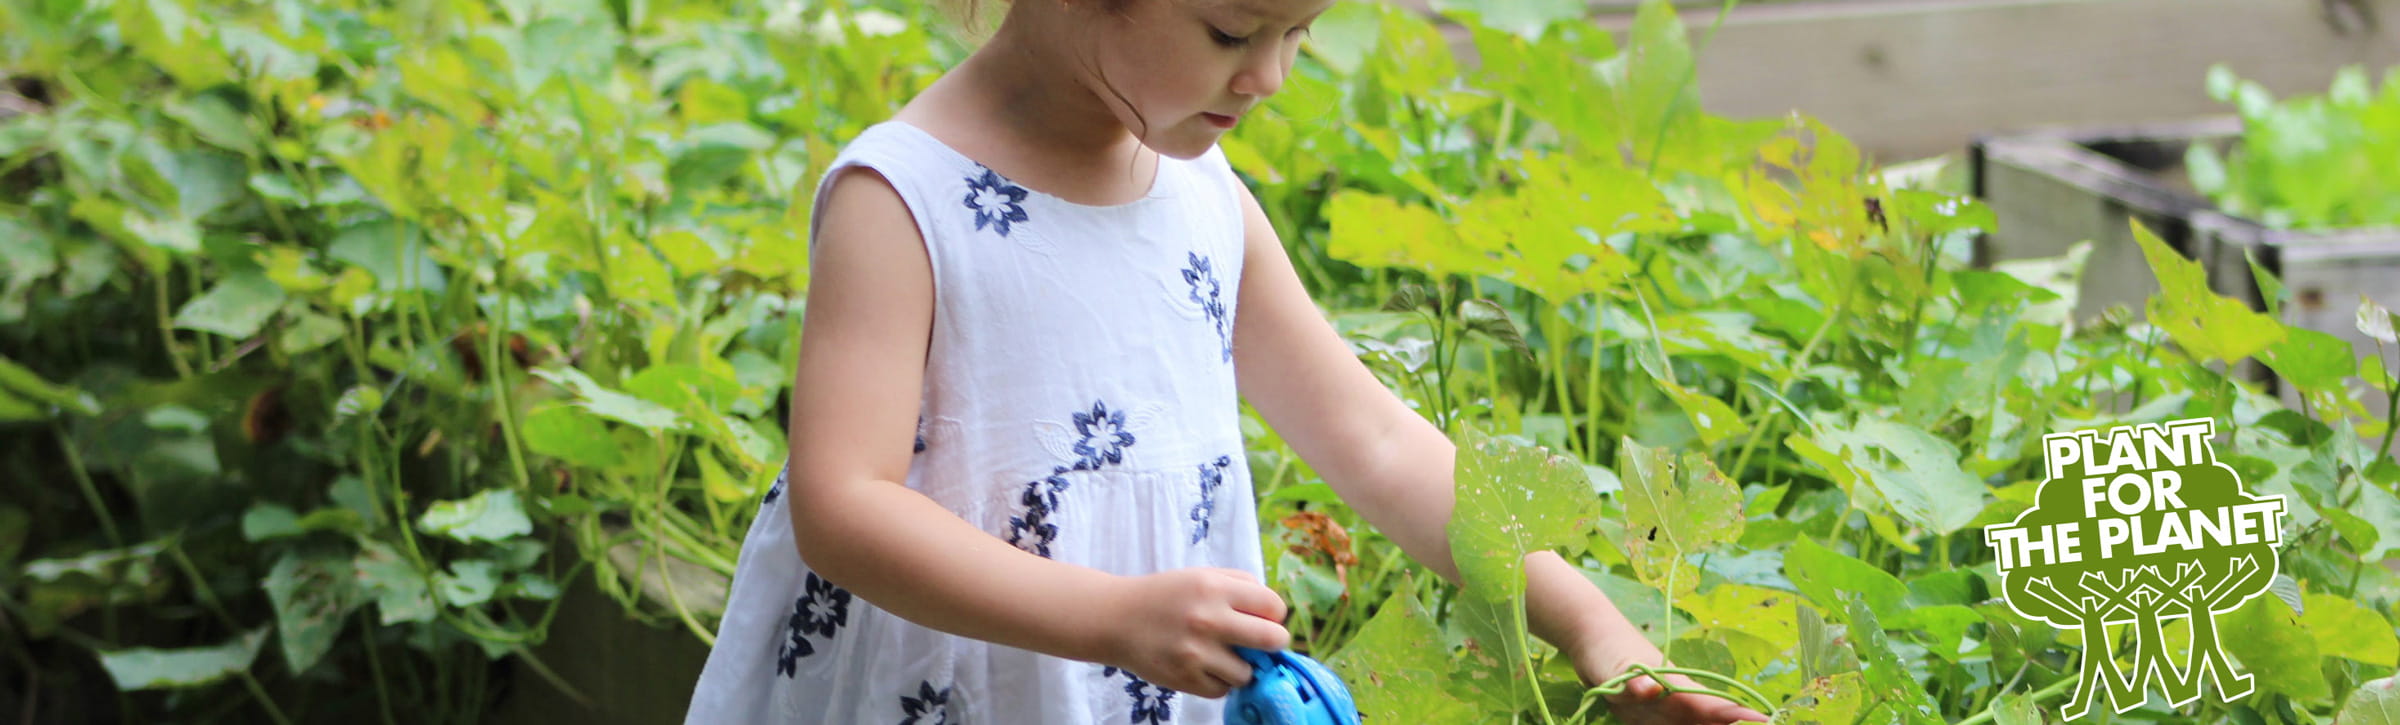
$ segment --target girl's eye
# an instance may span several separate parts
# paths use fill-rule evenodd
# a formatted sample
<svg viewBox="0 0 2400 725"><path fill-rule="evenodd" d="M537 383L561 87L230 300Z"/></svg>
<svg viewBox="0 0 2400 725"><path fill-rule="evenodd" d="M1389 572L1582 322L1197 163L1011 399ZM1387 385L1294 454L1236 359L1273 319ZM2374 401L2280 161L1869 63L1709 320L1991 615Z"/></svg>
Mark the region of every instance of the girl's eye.
<svg viewBox="0 0 2400 725"><path fill-rule="evenodd" d="M1212 40L1221 46L1232 48L1247 45L1250 39L1246 36L1235 37L1211 26L1209 32Z"/></svg>

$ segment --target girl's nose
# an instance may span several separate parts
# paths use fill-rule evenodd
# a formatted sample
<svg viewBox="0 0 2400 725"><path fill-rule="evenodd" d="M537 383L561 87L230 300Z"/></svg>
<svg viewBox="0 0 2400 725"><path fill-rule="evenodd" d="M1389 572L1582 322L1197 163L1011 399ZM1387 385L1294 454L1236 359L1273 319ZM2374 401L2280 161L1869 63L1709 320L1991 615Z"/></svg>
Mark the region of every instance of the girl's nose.
<svg viewBox="0 0 2400 725"><path fill-rule="evenodd" d="M1263 99L1277 92L1284 80L1297 47L1297 42L1276 43L1274 47L1260 47L1245 55L1243 64L1233 80L1231 90L1238 94L1255 96Z"/></svg>

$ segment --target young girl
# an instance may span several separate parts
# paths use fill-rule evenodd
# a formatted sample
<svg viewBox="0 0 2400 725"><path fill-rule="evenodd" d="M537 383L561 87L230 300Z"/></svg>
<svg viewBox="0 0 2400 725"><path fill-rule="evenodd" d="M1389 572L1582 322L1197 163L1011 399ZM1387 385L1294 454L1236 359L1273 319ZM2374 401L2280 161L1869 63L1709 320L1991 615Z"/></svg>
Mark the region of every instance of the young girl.
<svg viewBox="0 0 2400 725"><path fill-rule="evenodd" d="M1288 645L1284 602L1267 586L1237 410L1244 397L1346 500L1418 560L1456 581L1444 527L1453 505L1453 446L1361 365L1306 295L1265 215L1214 144L1281 86L1308 24L1335 0L1015 0L990 41L886 122L866 129L832 162L813 199L812 282L792 400L789 463L747 535L722 627L689 709L688 723L856 723L1040 725L1222 722L1219 698L1251 677L1231 646L1273 650ZM1662 657L1592 584L1555 553L1528 556L1530 622L1593 682ZM1719 698L1661 693L1648 679L1613 704L1632 721L1721 722L1765 717Z"/></svg>

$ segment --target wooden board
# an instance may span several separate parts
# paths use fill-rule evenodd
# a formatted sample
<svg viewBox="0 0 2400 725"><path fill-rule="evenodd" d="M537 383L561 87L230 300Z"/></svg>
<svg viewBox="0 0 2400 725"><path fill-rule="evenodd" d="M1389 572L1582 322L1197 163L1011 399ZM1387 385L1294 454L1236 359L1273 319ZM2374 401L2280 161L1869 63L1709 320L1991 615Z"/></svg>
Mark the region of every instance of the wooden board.
<svg viewBox="0 0 2400 725"><path fill-rule="evenodd" d="M2225 214L2184 185L2180 163L2184 148L2193 143L2231 144L2241 130L2238 118L2213 117L2169 123L2051 128L1979 139L1970 156L1975 190L1994 209L1999 231L1980 241L1978 262L2056 256L2080 240L2094 243L2079 292L2077 317L2087 318L2114 304L2136 309L2159 289L2130 233L2128 220L2139 220L2179 251L2204 263L2212 288L2263 309L2263 298L2248 264L2253 257L2280 279L2291 296L2281 309L2284 323L2329 334L2350 345L2355 357L2377 355L2377 345L2353 323L2361 294L2387 306L2400 304L2400 228L2369 228L2310 232L2268 229L2251 220ZM2287 386L2276 385L2271 371L2253 361L2244 363L2242 374L2277 387L2287 407L2299 408L2299 397ZM2385 395L2361 388L2357 399L2378 420L2390 409Z"/></svg>
<svg viewBox="0 0 2400 725"><path fill-rule="evenodd" d="M2205 71L2218 62L2282 95L2325 92L2336 69L2349 63L2381 68L2400 65L2400 0L1853 0L1838 2L1773 3L1736 8L1699 58L1702 102L1714 113L1739 117L1776 115L1795 109L1815 115L1885 160L1961 152L1974 135L2046 124L2159 121L2231 111L2205 95ZM1697 40L1717 13L1713 9L1685 11L1684 20ZM1606 27L1628 28L1631 18L1619 12L1595 20Z"/></svg>

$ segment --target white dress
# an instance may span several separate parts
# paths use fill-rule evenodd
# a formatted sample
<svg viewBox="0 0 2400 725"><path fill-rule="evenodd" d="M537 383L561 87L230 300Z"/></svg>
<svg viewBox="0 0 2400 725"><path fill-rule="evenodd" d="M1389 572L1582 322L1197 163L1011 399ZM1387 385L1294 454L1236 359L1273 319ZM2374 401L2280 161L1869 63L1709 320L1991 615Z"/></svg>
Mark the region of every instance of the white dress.
<svg viewBox="0 0 2400 725"><path fill-rule="evenodd" d="M1250 477L1243 454L1231 340L1244 248L1237 180L1219 148L1189 162L1163 157L1147 197L1108 208L1080 205L1016 185L912 125L891 120L868 128L839 154L816 189L819 210L835 176L854 167L874 168L893 184L913 215L931 259L936 302L915 453L906 483L973 525L1030 553L1126 576L1204 565L1262 573L1261 546ZM686 722L1034 725L1221 723L1221 701L1163 690L1120 670L941 633L899 618L815 575L798 556L778 479L747 534L716 643L697 685Z"/></svg>

